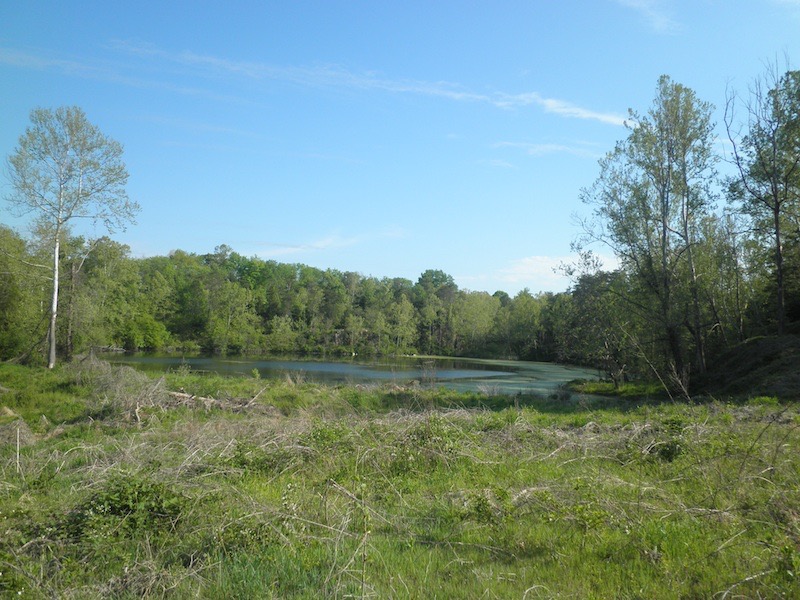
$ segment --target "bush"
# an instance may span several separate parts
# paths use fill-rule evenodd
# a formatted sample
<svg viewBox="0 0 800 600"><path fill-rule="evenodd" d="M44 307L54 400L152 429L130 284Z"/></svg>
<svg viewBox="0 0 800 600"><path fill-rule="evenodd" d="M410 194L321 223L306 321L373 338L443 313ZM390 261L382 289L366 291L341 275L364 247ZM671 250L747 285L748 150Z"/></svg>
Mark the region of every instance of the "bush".
<svg viewBox="0 0 800 600"><path fill-rule="evenodd" d="M94 532L98 532L107 535L135 538L150 534L169 534L175 527L182 513L185 499L182 495L163 484L141 474L120 474L114 476L105 483L101 489L73 510L68 517L66 527L70 538L80 539Z"/></svg>

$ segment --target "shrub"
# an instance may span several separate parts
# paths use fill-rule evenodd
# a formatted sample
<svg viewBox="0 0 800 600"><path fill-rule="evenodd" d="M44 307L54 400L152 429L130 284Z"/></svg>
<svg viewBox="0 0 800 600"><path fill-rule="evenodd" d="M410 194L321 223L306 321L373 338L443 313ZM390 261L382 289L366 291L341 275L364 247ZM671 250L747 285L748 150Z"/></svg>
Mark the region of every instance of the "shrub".
<svg viewBox="0 0 800 600"><path fill-rule="evenodd" d="M68 517L66 528L71 537L79 539L88 534L100 530L105 534L112 532L125 537L140 537L147 533L154 534L167 533L175 527L182 513L185 499L182 495L163 484L141 474L127 475L119 474L109 479L101 489L73 510Z"/></svg>

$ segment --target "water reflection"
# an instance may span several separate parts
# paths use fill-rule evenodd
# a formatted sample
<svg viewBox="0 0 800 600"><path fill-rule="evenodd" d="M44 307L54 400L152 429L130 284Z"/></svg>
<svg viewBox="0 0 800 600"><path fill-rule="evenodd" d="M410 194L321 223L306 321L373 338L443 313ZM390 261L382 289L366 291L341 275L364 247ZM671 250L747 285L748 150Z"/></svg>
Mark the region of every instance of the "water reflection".
<svg viewBox="0 0 800 600"><path fill-rule="evenodd" d="M225 358L200 356L184 357L169 355L141 355L111 355L103 357L111 362L127 364L141 370L161 372L188 366L191 370L230 375L251 375L255 369L263 379L282 379L289 375L320 383L338 384L394 383L401 385L413 382L443 386L461 391L481 391L500 394L533 393L548 395L555 392L563 383L575 379L597 379L597 371L589 369L539 362L417 357L402 357L368 360L312 360L296 358Z"/></svg>

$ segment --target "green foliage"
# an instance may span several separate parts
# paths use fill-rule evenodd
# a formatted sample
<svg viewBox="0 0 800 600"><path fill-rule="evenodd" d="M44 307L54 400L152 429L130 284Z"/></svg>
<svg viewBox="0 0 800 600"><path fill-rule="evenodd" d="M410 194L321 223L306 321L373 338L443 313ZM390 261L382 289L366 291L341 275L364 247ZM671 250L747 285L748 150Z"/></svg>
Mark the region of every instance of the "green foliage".
<svg viewBox="0 0 800 600"><path fill-rule="evenodd" d="M89 218L111 230L125 227L135 216L139 209L138 204L129 200L125 190L128 174L122 159L122 145L106 136L88 120L82 109L74 106L54 109L36 108L30 112L30 125L20 137L14 152L8 159L10 180L13 192L7 200L21 214L33 213L38 237L50 253L49 272L52 300L49 306L48 349L48 368L56 365L58 339L57 319L63 299L59 297L62 253L68 254L69 239L64 240L74 219ZM67 327L66 353L71 354L71 322ZM73 261L71 270L73 277L81 267ZM36 269L42 269L41 263L35 265Z"/></svg>
<svg viewBox="0 0 800 600"><path fill-rule="evenodd" d="M31 259L23 239L12 230L4 225L0 225L0 360L6 360L23 354L29 346L43 331L39 301L43 300L40 290L31 277L31 268L26 264Z"/></svg>
<svg viewBox="0 0 800 600"><path fill-rule="evenodd" d="M117 338L122 347L129 351L144 350L157 350L166 347L169 342L169 333L163 323L158 322L150 315L141 315L123 323L121 331L117 334Z"/></svg>
<svg viewBox="0 0 800 600"><path fill-rule="evenodd" d="M79 540L85 536L140 537L147 535L169 535L175 528L184 509L185 499L173 489L142 474L118 474L113 476L95 493L68 514L65 526L65 533L73 540Z"/></svg>
<svg viewBox="0 0 800 600"><path fill-rule="evenodd" d="M618 384L612 381L578 381L570 383L570 388L581 393L596 395L608 395L618 397L624 397L637 398L646 397L659 398L667 396L663 386L659 381L643 381Z"/></svg>
<svg viewBox="0 0 800 600"><path fill-rule="evenodd" d="M252 473L268 476L278 474L290 466L295 458L293 453L274 444L263 446L258 446L244 441L236 444L232 454L224 460L223 464Z"/></svg>
<svg viewBox="0 0 800 600"><path fill-rule="evenodd" d="M0 415L0 421L22 418L30 427L38 431L46 431L60 423L76 421L92 412L91 406L87 402L91 391L80 384L68 370L63 369L49 370L5 364L0 364L0 385L6 389L0 396L0 406L4 406L11 411L12 415Z"/></svg>
<svg viewBox="0 0 800 600"><path fill-rule="evenodd" d="M619 385L629 378L654 375L643 351L648 327L621 299L633 291L634 282L624 273L581 274L570 293L533 295L525 289L514 297L459 290L445 273L429 272L415 284L405 280L367 278L352 274L247 259L232 252L199 256L177 251L168 257L130 259L128 248L105 238L91 242L66 236L64 244L65 283L59 308L67 323L58 331L61 352L77 355L91 347L120 347L130 350L176 350L224 354L283 353L326 353L341 355L407 354L423 349L449 355L520 357L586 364L603 369ZM42 326L41 298L31 301L41 290L24 270L19 270L5 289L10 318L0 321L0 345L7 342L8 354L31 346L35 317ZM732 307L707 346L719 354L742 331L732 324L742 321L742 310ZM9 234L8 244L24 261L40 260L28 252L21 240ZM723 269L717 259L702 255L707 269ZM733 301L720 290L718 314ZM672 383L672 374L661 372L666 383Z"/></svg>
<svg viewBox="0 0 800 600"><path fill-rule="evenodd" d="M112 413L85 418L44 435L28 437L18 457L13 446L0 446L0 523L0 588L3 594L60 597L263 597L267 598L358 597L525 597L534 581L548 597L711 597L724 595L790 597L800 594L796 540L798 494L797 407L763 400L739 405L718 403L688 404L627 398L566 403L532 398L518 408L468 408L478 397L421 390L403 396L399 391L281 384L267 388L254 377L208 378L185 369L168 377L168 385L213 387L218 409L164 404L137 420L121 421ZM85 410L106 389L105 376L73 370L40 371L6 366L0 368L0 385L44 396L44 388L60 385L81 394ZM298 405L282 415L267 407L291 392ZM130 394L151 386L120 373ZM249 399L263 389L256 404L234 402L238 394Z"/></svg>
<svg viewBox="0 0 800 600"><path fill-rule="evenodd" d="M733 159L737 169L737 177L729 183L729 197L750 217L753 229L758 231L754 239L770 268L769 294L773 319L768 319L772 332L781 335L787 332L787 307L788 287L793 287L797 283L786 284L793 278L790 273L798 268L785 260L796 251L796 238L792 245L786 244L796 227L792 223L800 212L800 99L800 71L791 70L781 75L776 66L770 65L764 74L750 87L749 99L746 104L748 117L746 134L740 140L740 131L726 118L729 137L733 145Z"/></svg>
<svg viewBox="0 0 800 600"><path fill-rule="evenodd" d="M280 354L293 352L297 350L298 335L294 328L291 317L285 316L274 316L269 323L269 332L266 337L266 348L271 352Z"/></svg>
<svg viewBox="0 0 800 600"><path fill-rule="evenodd" d="M324 421L320 420L313 423L311 430L301 438L304 441L313 448L322 453L335 448L342 449L347 446L350 433L348 428L340 422Z"/></svg>
<svg viewBox="0 0 800 600"><path fill-rule="evenodd" d="M710 310L701 286L703 280L713 278L717 273L698 271L702 265L698 258L708 240L701 239L703 219L709 214L713 199L710 188L717 156L713 151L712 105L698 99L692 90L663 75L659 80L651 109L645 115L631 111L630 132L600 163L601 173L594 186L583 192L583 201L593 207L594 222L588 226L580 244L582 249L597 241L609 245L621 260L623 270L630 278L630 285L618 289L622 310L634 313L641 330L622 322L618 326L652 365L671 379L668 383L677 387L688 384L689 361L688 352L694 352L694 367L701 372L705 367L705 339L702 325L708 317L703 314Z"/></svg>

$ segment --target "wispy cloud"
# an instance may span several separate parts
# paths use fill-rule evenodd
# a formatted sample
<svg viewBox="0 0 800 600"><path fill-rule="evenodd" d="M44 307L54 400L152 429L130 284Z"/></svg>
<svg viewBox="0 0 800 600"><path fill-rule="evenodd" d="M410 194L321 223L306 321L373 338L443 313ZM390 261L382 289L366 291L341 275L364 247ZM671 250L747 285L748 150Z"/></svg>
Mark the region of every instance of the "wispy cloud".
<svg viewBox="0 0 800 600"><path fill-rule="evenodd" d="M517 165L504 160L498 159L489 159L485 160L479 161L479 165L480 164L495 168L510 169L518 169Z"/></svg>
<svg viewBox="0 0 800 600"><path fill-rule="evenodd" d="M663 0L615 0L618 4L634 10L639 13L653 30L663 34L676 33L681 29L681 24L671 16Z"/></svg>
<svg viewBox="0 0 800 600"><path fill-rule="evenodd" d="M527 288L531 293L546 292L558 292L565 291L571 284L570 278L562 273L561 266L576 263L577 256L573 255L555 256L534 255L514 260L493 274L484 276L462 276L457 279L467 282L471 285L479 285L489 281L497 282L505 289L521 290ZM606 255L598 255L602 270L613 270L619 267L619 262L615 257Z"/></svg>
<svg viewBox="0 0 800 600"><path fill-rule="evenodd" d="M299 243L283 243L261 242L251 243L251 249L246 254L253 254L262 258L272 258L296 255L304 255L352 247L376 240L399 239L407 236L403 229L392 228L373 233L349 236L343 236L338 233L332 233L312 241Z"/></svg>
<svg viewBox="0 0 800 600"><path fill-rule="evenodd" d="M500 108L517 108L535 105L550 113L569 118L595 120L615 125L624 125L624 117L614 113L605 113L584 108L559 99L545 97L536 92L516 93L497 92L486 94L473 92L455 83L439 81L432 82L409 79L394 79L382 77L374 72L356 73L337 65L321 65L309 67L283 67L261 63L231 60L187 51L175 53L168 53L149 45L141 46L127 42L115 42L115 48L140 56L152 56L193 67L205 68L217 73L256 79L276 79L307 86L324 87L340 87L437 97L459 102L487 103Z"/></svg>
<svg viewBox="0 0 800 600"><path fill-rule="evenodd" d="M597 159L604 155L588 145L572 145L547 143L507 142L499 142L493 145L496 148L512 148L521 150L531 156L537 157L552 154L568 154L579 157Z"/></svg>
<svg viewBox="0 0 800 600"><path fill-rule="evenodd" d="M528 287L532 292L545 291L558 291L565 290L569 283L568 278L557 270L560 265L571 260L571 256L530 256L516 260L498 272L498 279L506 283Z"/></svg>
<svg viewBox="0 0 800 600"><path fill-rule="evenodd" d="M145 89L157 89L188 96L202 96L221 101L241 103L246 102L244 99L227 94L221 94L199 87L177 85L171 82L139 77L123 74L130 66L103 61L85 61L73 59L55 58L42 51L33 52L0 47L0 64L24 69L53 72L66 76L109 82L130 87Z"/></svg>
<svg viewBox="0 0 800 600"><path fill-rule="evenodd" d="M337 235L329 235L329 236L307 243L293 245L289 244L265 244L266 248L264 254L271 256L282 256L299 253L316 252L347 247L355 245L359 242L359 238L355 237L348 238Z"/></svg>
<svg viewBox="0 0 800 600"><path fill-rule="evenodd" d="M487 104L502 109L515 109L535 106L547 113L566 118L597 121L617 126L624 125L624 116L615 113L592 110L564 100L545 96L537 92L510 93L502 91L478 93L452 82L389 78L372 71L355 72L338 65L283 66L251 61L239 61L187 51L171 52L150 44L116 39L107 45L108 50L139 59L147 63L149 78L153 77L152 62L156 62L172 76L176 74L204 79L228 78L257 81L278 81L306 87L323 87L424 96L452 101ZM130 62L106 63L48 58L39 53L0 48L0 63L30 69L59 71L63 74L102 79L130 86L160 88L183 94L214 96L228 100L245 101L240 98L220 96L208 90L193 86L183 87L167 81L155 81L125 74L138 67Z"/></svg>
<svg viewBox="0 0 800 600"><path fill-rule="evenodd" d="M572 257L531 256L512 261L508 266L497 271L489 273L454 275L456 280L467 289L485 289L490 292L501 289L513 295L526 288L532 293L565 291L569 285L569 279L556 271L560 264L572 259Z"/></svg>
<svg viewBox="0 0 800 600"><path fill-rule="evenodd" d="M207 123L184 119L170 118L151 116L138 117L140 121L158 124L198 133L207 133L229 135L255 139L262 136L250 130L241 129L215 125Z"/></svg>
<svg viewBox="0 0 800 600"><path fill-rule="evenodd" d="M565 101L552 98L546 98L535 92L517 94L499 94L494 97L493 104L500 107L522 107L532 105L536 105L540 107L546 112L570 118L593 120L617 126L623 126L625 122L625 117L619 114L594 111L577 106Z"/></svg>
<svg viewBox="0 0 800 600"><path fill-rule="evenodd" d="M46 71L56 71L65 75L108 80L117 78L112 70L102 63L90 64L76 60L48 56L46 52L32 52L9 48L0 48L0 64L29 70Z"/></svg>
<svg viewBox="0 0 800 600"><path fill-rule="evenodd" d="M441 98L457 102L469 102L489 104L499 108L522 108L534 105L549 113L569 118L594 120L614 125L623 125L626 117L613 113L605 113L584 108L559 99L545 97L536 92L530 92L513 94L502 92L487 94L476 93L450 82L431 82L406 79L390 79L381 77L374 73L354 73L339 66L329 65L307 68L280 68L250 63L237 63L193 54L189 57L194 64L208 64L235 74L243 74L251 77L281 79L304 85L336 87L383 91L388 93L409 94Z"/></svg>

